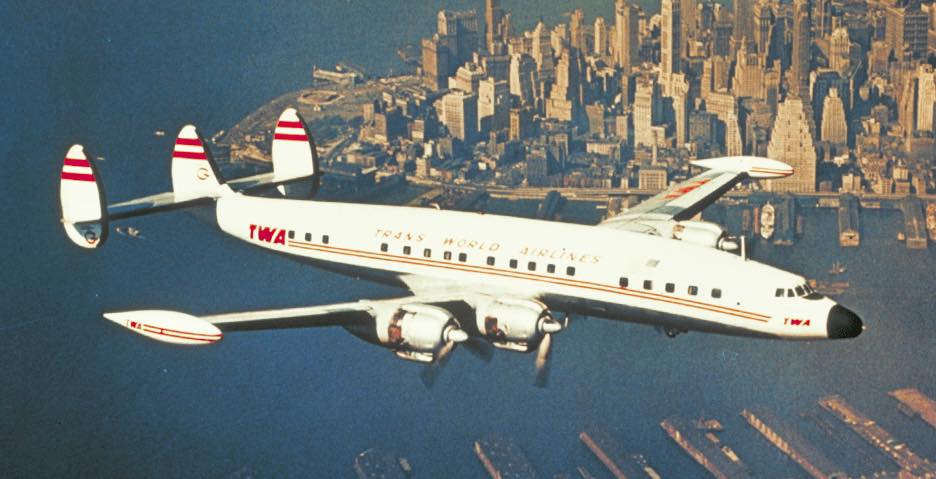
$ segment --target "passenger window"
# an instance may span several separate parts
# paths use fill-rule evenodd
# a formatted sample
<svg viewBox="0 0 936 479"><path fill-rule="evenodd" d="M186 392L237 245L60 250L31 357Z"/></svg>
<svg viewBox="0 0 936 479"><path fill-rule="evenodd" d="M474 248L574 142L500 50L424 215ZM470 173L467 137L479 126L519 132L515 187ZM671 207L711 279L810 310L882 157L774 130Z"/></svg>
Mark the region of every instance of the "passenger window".
<svg viewBox="0 0 936 479"><path fill-rule="evenodd" d="M534 262L529 262L528 265L528 270L531 271L535 271L536 269L536 263Z"/></svg>
<svg viewBox="0 0 936 479"><path fill-rule="evenodd" d="M444 260L451 260L452 258L452 253L449 251L445 251L443 255Z"/></svg>
<svg viewBox="0 0 936 479"><path fill-rule="evenodd" d="M665 286L665 291L669 293L673 293L675 290L675 285L672 283L666 283Z"/></svg>
<svg viewBox="0 0 936 479"><path fill-rule="evenodd" d="M465 253L459 253L458 260L461 262L466 262L467 260L467 254Z"/></svg>
<svg viewBox="0 0 936 479"><path fill-rule="evenodd" d="M698 293L698 287L696 286L689 286L688 289L688 294L694 296L696 296Z"/></svg>
<svg viewBox="0 0 936 479"><path fill-rule="evenodd" d="M307 242L311 242L312 238L312 237L311 233L306 233L305 236L305 241Z"/></svg>
<svg viewBox="0 0 936 479"><path fill-rule="evenodd" d="M787 289L787 297L794 297L794 291L791 289Z"/></svg>
<svg viewBox="0 0 936 479"><path fill-rule="evenodd" d="M329 236L327 235L323 235L322 239L322 243L324 244L328 244L329 242Z"/></svg>
<svg viewBox="0 0 936 479"><path fill-rule="evenodd" d="M784 289L782 288L777 288L775 292L775 297L783 297L784 293Z"/></svg>
<svg viewBox="0 0 936 479"><path fill-rule="evenodd" d="M574 276L576 271L574 267L569 266L566 270L566 274L569 276Z"/></svg>
<svg viewBox="0 0 936 479"><path fill-rule="evenodd" d="M431 249L424 249L423 254L424 257L427 258L431 258Z"/></svg>
<svg viewBox="0 0 936 479"><path fill-rule="evenodd" d="M712 289L712 297L715 298L720 298L722 297L722 293L721 289L717 288L713 288L715 289Z"/></svg>
<svg viewBox="0 0 936 479"><path fill-rule="evenodd" d="M652 288L652 281L650 280L644 280L643 284L643 288L647 290L651 290Z"/></svg>
<svg viewBox="0 0 936 479"><path fill-rule="evenodd" d="M387 252L388 250L388 244L386 243L382 243L380 246L380 251L383 252Z"/></svg>
<svg viewBox="0 0 936 479"><path fill-rule="evenodd" d="M294 239L295 233L293 230L289 230L288 233L288 238L290 239Z"/></svg>
<svg viewBox="0 0 936 479"><path fill-rule="evenodd" d="M623 288L625 288L628 286L629 282L627 277L620 277L619 280L619 286Z"/></svg>
<svg viewBox="0 0 936 479"><path fill-rule="evenodd" d="M411 247L409 246L404 246L403 249L403 254L406 255L410 255L411 253Z"/></svg>
<svg viewBox="0 0 936 479"><path fill-rule="evenodd" d="M555 273L556 269L555 265L553 264L548 264L547 267L547 272L551 274L554 273Z"/></svg>
<svg viewBox="0 0 936 479"><path fill-rule="evenodd" d="M491 256L487 257L487 265L492 266L496 265L495 264L495 257Z"/></svg>
<svg viewBox="0 0 936 479"><path fill-rule="evenodd" d="M509 262L509 264L510 268L515 269L518 267L518 261L515 259L511 259Z"/></svg>

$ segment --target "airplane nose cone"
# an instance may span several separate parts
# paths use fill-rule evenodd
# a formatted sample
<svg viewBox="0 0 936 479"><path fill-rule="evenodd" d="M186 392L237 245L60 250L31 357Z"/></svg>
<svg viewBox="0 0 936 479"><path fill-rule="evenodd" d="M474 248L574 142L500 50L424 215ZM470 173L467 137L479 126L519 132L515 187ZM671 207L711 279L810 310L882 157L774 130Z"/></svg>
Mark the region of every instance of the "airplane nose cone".
<svg viewBox="0 0 936 479"><path fill-rule="evenodd" d="M857 337L863 330L863 324L860 318L853 312L841 306L836 304L830 310L827 322L827 334L829 339L844 339Z"/></svg>

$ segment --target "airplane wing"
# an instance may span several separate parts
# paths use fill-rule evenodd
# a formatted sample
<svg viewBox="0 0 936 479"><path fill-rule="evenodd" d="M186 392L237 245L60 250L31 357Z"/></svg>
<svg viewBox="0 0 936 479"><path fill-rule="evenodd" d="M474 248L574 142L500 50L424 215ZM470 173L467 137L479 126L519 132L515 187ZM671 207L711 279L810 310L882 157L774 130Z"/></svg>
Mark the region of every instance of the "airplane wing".
<svg viewBox="0 0 936 479"><path fill-rule="evenodd" d="M706 171L684 182L672 185L668 189L636 206L602 222L599 226L645 232L649 232L645 226L645 222L686 221L695 216L745 178L767 179L784 177L793 174L793 168L783 162L759 157L724 157L694 161L693 165L706 168Z"/></svg>

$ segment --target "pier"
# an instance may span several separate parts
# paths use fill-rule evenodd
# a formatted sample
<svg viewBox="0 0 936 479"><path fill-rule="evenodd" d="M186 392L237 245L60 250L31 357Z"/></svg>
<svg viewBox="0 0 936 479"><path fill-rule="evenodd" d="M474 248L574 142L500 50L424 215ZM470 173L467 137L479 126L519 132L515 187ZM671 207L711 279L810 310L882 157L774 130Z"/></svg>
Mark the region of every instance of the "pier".
<svg viewBox="0 0 936 479"><path fill-rule="evenodd" d="M859 214L859 203L857 198L853 195L843 195L840 200L838 212L839 243L841 247L857 247L860 243Z"/></svg>
<svg viewBox="0 0 936 479"><path fill-rule="evenodd" d="M408 461L404 458L398 458L393 455L383 451L373 448L364 451L355 457L353 467L356 474L359 479L407 479L410 475L412 471Z"/></svg>
<svg viewBox="0 0 936 479"><path fill-rule="evenodd" d="M512 440L496 437L477 440L474 445L475 453L492 479L532 479L537 477L532 465L520 448Z"/></svg>
<svg viewBox="0 0 936 479"><path fill-rule="evenodd" d="M622 445L608 434L605 430L595 427L588 427L578 435L581 441L607 468L616 479L636 479L652 477L659 477L646 463L645 458L642 463L638 463L636 457L626 453ZM642 459L644 456L635 456Z"/></svg>
<svg viewBox="0 0 936 479"><path fill-rule="evenodd" d="M927 233L923 213L922 202L918 197L912 196L906 196L900 203L900 208L904 216L906 244L909 249L925 249L927 246Z"/></svg>
<svg viewBox="0 0 936 479"><path fill-rule="evenodd" d="M822 408L836 416L849 427L869 443L882 451L907 473L916 477L932 479L936 477L936 467L926 459L913 452L906 444L898 442L891 434L880 426L873 420L857 411L840 396L832 395L820 399L819 403Z"/></svg>
<svg viewBox="0 0 936 479"><path fill-rule="evenodd" d="M705 428L706 424L696 424L678 417L671 417L662 421L660 425L677 444L698 463L704 467L712 476L718 479L730 479L737 478L742 479L751 477L748 468L731 448L722 444L715 434L715 429Z"/></svg>
<svg viewBox="0 0 936 479"><path fill-rule="evenodd" d="M847 477L844 472L794 430L791 426L765 408L753 408L750 410L745 408L741 413L742 417L767 440L800 466L807 474L816 479L841 479Z"/></svg>
<svg viewBox="0 0 936 479"><path fill-rule="evenodd" d="M908 412L912 415L917 415L936 430L936 402L915 388L896 389L887 394L899 401L904 412Z"/></svg>
<svg viewBox="0 0 936 479"><path fill-rule="evenodd" d="M544 199L539 205L537 211L537 218L545 220L554 220L556 219L561 208L565 203L565 198L556 190L548 192Z"/></svg>

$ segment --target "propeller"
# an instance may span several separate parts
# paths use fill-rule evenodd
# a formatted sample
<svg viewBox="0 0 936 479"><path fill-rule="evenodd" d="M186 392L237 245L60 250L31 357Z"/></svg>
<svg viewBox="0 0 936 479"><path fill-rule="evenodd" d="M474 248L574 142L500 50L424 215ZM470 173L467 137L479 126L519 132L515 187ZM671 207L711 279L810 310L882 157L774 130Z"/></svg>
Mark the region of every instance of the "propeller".
<svg viewBox="0 0 936 479"><path fill-rule="evenodd" d="M456 343L466 342L470 336L464 331L456 326L452 325L445 329L443 336L446 342L436 353L433 361L424 368L420 376L423 382L426 387L432 387L445 364L446 364L451 353L454 350Z"/></svg>
<svg viewBox="0 0 936 479"><path fill-rule="evenodd" d="M534 384L538 387L542 388L546 386L548 381L549 365L549 359L551 351L552 335L564 329L568 324L568 315L564 318L563 322L559 322L550 316L546 316L539 324L539 330L543 336L539 344L536 352L535 365L536 375Z"/></svg>
<svg viewBox="0 0 936 479"><path fill-rule="evenodd" d="M492 360L494 352L494 346L484 339L477 337L471 337L463 344L469 352L486 363L488 363Z"/></svg>

